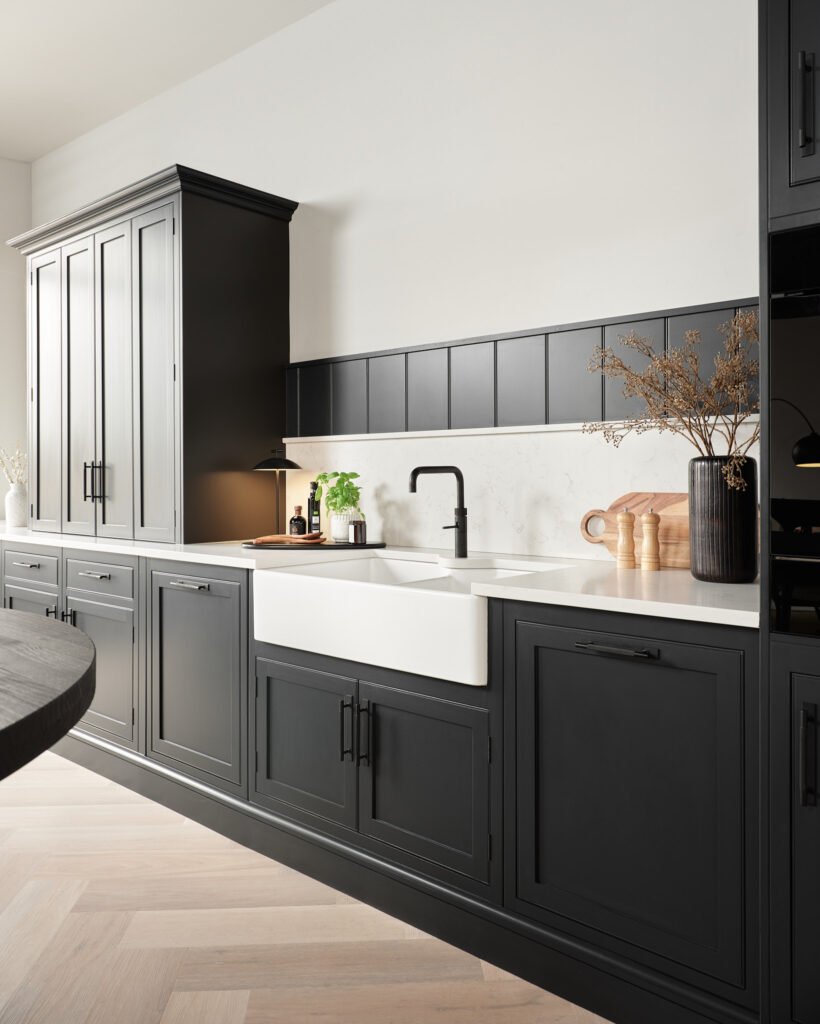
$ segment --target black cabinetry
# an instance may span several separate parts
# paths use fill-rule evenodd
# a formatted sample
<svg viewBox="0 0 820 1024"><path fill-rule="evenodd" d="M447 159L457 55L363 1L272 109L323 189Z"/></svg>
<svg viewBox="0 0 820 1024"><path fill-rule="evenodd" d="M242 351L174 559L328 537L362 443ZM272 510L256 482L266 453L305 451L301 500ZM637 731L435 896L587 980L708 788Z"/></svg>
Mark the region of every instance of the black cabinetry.
<svg viewBox="0 0 820 1024"><path fill-rule="evenodd" d="M355 831L357 844L373 839L385 856L410 862L424 871L452 882L460 876L489 883L490 834L490 713L486 706L469 704L469 688L406 676L400 682L369 666L364 680L362 667L342 662L336 664L349 675L267 657L257 657L256 758L252 801L325 830L333 823Z"/></svg>
<svg viewBox="0 0 820 1024"><path fill-rule="evenodd" d="M507 659L505 801L508 840L505 903L515 911L611 954L739 1004L753 1005L757 995L757 813L758 763L755 745L757 715L756 632L708 627L514 605L506 608Z"/></svg>
<svg viewBox="0 0 820 1024"><path fill-rule="evenodd" d="M818 774L818 749L820 722L820 645L815 641L774 641L771 646L772 727L772 952L773 1020L776 1024L811 1024L820 1018L820 847L820 778Z"/></svg>
<svg viewBox="0 0 820 1024"><path fill-rule="evenodd" d="M190 542L238 538L269 532L274 480L249 470L282 436L284 429L284 375L288 357L288 225L296 203L177 165L10 242L29 257L29 331L31 527L37 530L161 542Z"/></svg>
<svg viewBox="0 0 820 1024"><path fill-rule="evenodd" d="M820 10L814 0L769 0L766 30L767 45L768 81L767 97L768 111L769 214L773 217L820 209L820 37Z"/></svg>
<svg viewBox="0 0 820 1024"><path fill-rule="evenodd" d="M150 592L148 683L148 756L233 794L242 795L246 792L244 759L247 712L247 574L242 570L220 569L211 566L149 562Z"/></svg>

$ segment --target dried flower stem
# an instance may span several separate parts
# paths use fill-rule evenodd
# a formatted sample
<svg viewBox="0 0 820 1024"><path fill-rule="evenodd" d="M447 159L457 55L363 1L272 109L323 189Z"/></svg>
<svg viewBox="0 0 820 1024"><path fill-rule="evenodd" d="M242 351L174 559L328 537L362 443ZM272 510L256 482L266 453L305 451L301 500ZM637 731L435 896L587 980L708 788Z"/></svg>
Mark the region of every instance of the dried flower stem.
<svg viewBox="0 0 820 1024"><path fill-rule="evenodd" d="M630 433L642 434L649 430L668 431L686 438L703 457L724 454L715 449L724 445L729 459L724 475L730 488L746 489L740 470L750 448L759 439L760 423L754 423L751 435L745 440L739 440L739 429L748 418L759 411L759 399L755 392L754 382L759 372L759 361L753 354L758 341L757 314L753 311L741 311L719 328L724 340L723 350L715 357L713 373L707 381L700 377L700 331L686 330L683 346L656 353L651 342L633 332L618 339L624 347L637 353L647 362L642 370L634 369L613 348L597 347L588 369L623 382L623 397L639 397L647 404L645 413L621 421L585 423L582 430L587 433L601 432L607 442L617 446Z"/></svg>
<svg viewBox="0 0 820 1024"><path fill-rule="evenodd" d="M22 484L26 484L27 468L27 456L21 449L18 443L13 454L11 455L0 445L0 467L9 485Z"/></svg>

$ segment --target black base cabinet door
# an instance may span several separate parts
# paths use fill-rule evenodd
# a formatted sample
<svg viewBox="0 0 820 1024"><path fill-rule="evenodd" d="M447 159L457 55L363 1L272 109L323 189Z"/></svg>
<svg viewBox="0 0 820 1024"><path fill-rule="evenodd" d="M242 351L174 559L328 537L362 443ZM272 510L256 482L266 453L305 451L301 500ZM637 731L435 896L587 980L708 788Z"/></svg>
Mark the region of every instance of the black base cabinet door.
<svg viewBox="0 0 820 1024"><path fill-rule="evenodd" d="M434 863L484 882L489 881L489 714L484 710L367 682L359 681L359 830L364 834Z"/></svg>
<svg viewBox="0 0 820 1024"><path fill-rule="evenodd" d="M768 74L770 215L774 217L820 209L820 139L817 134L820 127L820 10L815 0L768 0Z"/></svg>
<svg viewBox="0 0 820 1024"><path fill-rule="evenodd" d="M258 657L256 687L256 752L253 800L286 815L296 808L352 828L356 827L356 766L354 754L356 679Z"/></svg>
<svg viewBox="0 0 820 1024"><path fill-rule="evenodd" d="M773 1024L814 1024L820 1020L820 801L818 765L818 747L820 724L820 645L773 643L771 683L773 712L772 753L773 777L772 806L772 983L774 1007Z"/></svg>
<svg viewBox="0 0 820 1024"><path fill-rule="evenodd" d="M27 612L33 614L42 615L56 618L58 614L58 597L56 593L42 592L6 582L4 590L4 604L7 609Z"/></svg>
<svg viewBox="0 0 820 1024"><path fill-rule="evenodd" d="M520 621L516 623L516 758L518 800L515 815L515 908L556 927L589 938L644 963L663 968L665 958L675 966L740 987L744 982L744 729L743 653Z"/></svg>
<svg viewBox="0 0 820 1024"><path fill-rule="evenodd" d="M247 602L246 585L240 581L241 569L231 578L216 577L211 566L181 565L178 571L150 570L150 623L148 756L220 788L243 796L244 790L243 751L247 701L245 690L247 676L246 655Z"/></svg>
<svg viewBox="0 0 820 1024"><path fill-rule="evenodd" d="M94 698L88 710L77 726L129 747L136 747L137 654L135 638L135 617L133 609L72 596L66 597L66 608L72 624L87 634L94 643L96 651L96 685Z"/></svg>

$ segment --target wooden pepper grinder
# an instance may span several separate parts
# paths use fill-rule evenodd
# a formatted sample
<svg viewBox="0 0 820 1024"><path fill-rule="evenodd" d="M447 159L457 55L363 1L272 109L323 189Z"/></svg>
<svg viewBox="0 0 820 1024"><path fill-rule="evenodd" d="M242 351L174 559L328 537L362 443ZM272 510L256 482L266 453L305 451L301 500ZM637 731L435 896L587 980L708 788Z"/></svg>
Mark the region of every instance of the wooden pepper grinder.
<svg viewBox="0 0 820 1024"><path fill-rule="evenodd" d="M642 530L641 565L641 569L645 571L658 571L660 567L660 558L658 534L660 517L651 508L641 516Z"/></svg>
<svg viewBox="0 0 820 1024"><path fill-rule="evenodd" d="M635 569L634 540L634 530L635 516L625 507L622 512L617 515L618 531L617 562L617 568Z"/></svg>

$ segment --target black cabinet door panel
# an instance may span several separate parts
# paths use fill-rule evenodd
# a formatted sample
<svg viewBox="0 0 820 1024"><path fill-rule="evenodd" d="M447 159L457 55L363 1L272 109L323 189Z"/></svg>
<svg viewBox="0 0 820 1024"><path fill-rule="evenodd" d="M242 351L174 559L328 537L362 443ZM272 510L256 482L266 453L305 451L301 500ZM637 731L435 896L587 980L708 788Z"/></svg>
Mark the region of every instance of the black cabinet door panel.
<svg viewBox="0 0 820 1024"><path fill-rule="evenodd" d="M238 786L241 778L241 691L243 683L243 620L240 583L185 573L151 572L151 659L149 755L173 764L178 762L218 780Z"/></svg>
<svg viewBox="0 0 820 1024"><path fill-rule="evenodd" d="M68 596L66 602L66 609L71 615L72 624L87 634L94 643L96 651L96 686L94 698L87 712L77 727L87 729L130 747L136 746L135 717L137 676L134 611L130 608L104 604L83 598Z"/></svg>
<svg viewBox="0 0 820 1024"><path fill-rule="evenodd" d="M367 360L359 359L332 363L332 434L366 434L368 417L367 406Z"/></svg>
<svg viewBox="0 0 820 1024"><path fill-rule="evenodd" d="M323 436L331 433L331 365L318 363L298 368L298 433L300 437L313 436Z"/></svg>
<svg viewBox="0 0 820 1024"><path fill-rule="evenodd" d="M33 590L6 582L4 589L4 604L7 609L27 612L38 615L48 615L56 618L58 611L58 598L56 593L51 594L44 592Z"/></svg>
<svg viewBox="0 0 820 1024"><path fill-rule="evenodd" d="M407 356L407 427L408 431L431 430L446 430L449 424L448 369L449 354L446 348L409 352Z"/></svg>
<svg viewBox="0 0 820 1024"><path fill-rule="evenodd" d="M813 1024L820 1019L820 870L820 810L818 748L820 737L820 648L815 644L772 644L772 679L773 718L772 747L774 787L772 797L773 857L772 926L772 985L777 1021L786 1024Z"/></svg>
<svg viewBox="0 0 820 1024"><path fill-rule="evenodd" d="M284 664L266 659L257 659L256 759L255 800L287 814L287 807L296 807L350 827L356 825L356 770L354 745L356 680L338 675Z"/></svg>
<svg viewBox="0 0 820 1024"><path fill-rule="evenodd" d="M454 346L450 349L450 392L451 428L456 429L491 427L495 425L495 343L488 342L475 344Z"/></svg>
<svg viewBox="0 0 820 1024"><path fill-rule="evenodd" d="M562 917L600 931L641 949L739 986L743 981L744 790L742 653L669 643L519 622L517 626L516 676L518 804L517 809L517 897L555 923ZM650 652L650 657L601 656L577 645L590 642Z"/></svg>
<svg viewBox="0 0 820 1024"><path fill-rule="evenodd" d="M588 373L588 367L596 348L600 347L602 340L602 332L600 327L551 333L548 337L548 417L549 423L578 423L586 421L599 421L602 417L603 389L600 375Z"/></svg>
<svg viewBox="0 0 820 1024"><path fill-rule="evenodd" d="M497 426L541 424L546 422L546 364L545 339L543 335L530 337L500 340L497 344Z"/></svg>
<svg viewBox="0 0 820 1024"><path fill-rule="evenodd" d="M406 429L406 358L404 353L375 357L368 360L369 368L368 392L369 410L368 429L370 433L401 432Z"/></svg>
<svg viewBox="0 0 820 1024"><path fill-rule="evenodd" d="M359 830L364 834L439 865L483 881L488 881L489 837L489 716L484 710L360 681L359 692L360 721L359 750Z"/></svg>
<svg viewBox="0 0 820 1024"><path fill-rule="evenodd" d="M630 335L634 331L635 335L650 341L656 354L663 354L665 342L665 320L660 318L656 319L609 325L604 328L604 343L606 348L611 349L631 368L641 372L648 364L648 360L638 352L623 345L619 339ZM622 380L604 377L604 420L619 420L639 416L646 411L646 403L639 396L624 397L623 392L624 385Z"/></svg>

